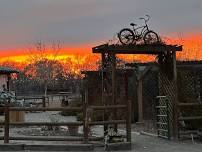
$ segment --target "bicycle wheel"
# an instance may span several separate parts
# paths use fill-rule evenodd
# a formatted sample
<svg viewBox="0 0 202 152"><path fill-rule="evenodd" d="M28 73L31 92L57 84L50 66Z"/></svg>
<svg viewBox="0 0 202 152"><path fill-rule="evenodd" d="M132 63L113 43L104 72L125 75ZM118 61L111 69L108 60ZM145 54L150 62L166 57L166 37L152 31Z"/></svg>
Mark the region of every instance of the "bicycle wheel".
<svg viewBox="0 0 202 152"><path fill-rule="evenodd" d="M132 30L128 28L125 28L121 30L118 34L119 41L123 44L127 44L125 45L132 44L134 42L135 38L135 36Z"/></svg>
<svg viewBox="0 0 202 152"><path fill-rule="evenodd" d="M159 38L157 34L156 33L152 31L149 31L145 33L143 39L145 44L151 44L158 43L159 42Z"/></svg>

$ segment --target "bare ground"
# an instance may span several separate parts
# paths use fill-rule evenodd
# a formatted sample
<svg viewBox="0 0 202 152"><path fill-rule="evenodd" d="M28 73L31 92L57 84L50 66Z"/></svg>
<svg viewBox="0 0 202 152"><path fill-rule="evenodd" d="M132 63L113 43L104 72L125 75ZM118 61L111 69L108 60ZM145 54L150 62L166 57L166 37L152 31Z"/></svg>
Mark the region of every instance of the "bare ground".
<svg viewBox="0 0 202 152"><path fill-rule="evenodd" d="M139 133L137 133L141 131L141 127L134 125L132 127L132 145L133 149L130 151L137 152L202 152L202 142L195 140L194 143L191 140L181 141L176 142L158 138L158 137L143 135ZM57 112L52 112L48 113L27 113L25 118L27 122L32 121L46 121L48 122L52 120L53 121L57 120L58 121L76 121L75 117L63 117L59 116ZM95 128L95 132L99 134L103 134L102 129L103 131L103 128L99 126ZM104 151L103 147L98 147L94 150L97 152ZM57 143L49 141L50 142L44 142L42 143L51 144L57 144ZM15 135L16 131L14 128L12 132L10 133ZM32 144L37 144L38 142L33 141ZM21 151L24 152L28 152L26 149L25 151ZM17 130L20 129L19 127ZM64 143L63 141L61 144Z"/></svg>

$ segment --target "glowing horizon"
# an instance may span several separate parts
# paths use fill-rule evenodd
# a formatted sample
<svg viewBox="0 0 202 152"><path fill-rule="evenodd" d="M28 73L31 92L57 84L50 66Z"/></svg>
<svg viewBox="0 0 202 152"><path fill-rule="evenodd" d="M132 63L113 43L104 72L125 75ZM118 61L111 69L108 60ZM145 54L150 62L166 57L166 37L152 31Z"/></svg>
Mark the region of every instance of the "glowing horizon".
<svg viewBox="0 0 202 152"><path fill-rule="evenodd" d="M88 45L82 45L84 46L74 47L65 47L58 50L54 50L49 48L40 54L42 52L37 52L37 50L31 49L31 51L27 51L22 49L17 49L13 51L0 51L0 63L15 63L19 64L24 65L28 64L32 62L32 57L36 59L41 57L46 58L52 60L56 60L62 62L63 64L67 63L67 61L72 63L73 64L77 64L85 66L85 70L89 67L86 66L92 66L88 69L96 69L96 63L100 59L98 55L92 53L92 47ZM177 53L177 59L180 60L202 60L202 47L199 45L202 44L202 35L198 34L199 35L191 35L184 37L180 39L172 38L174 39L169 39L168 43L173 44L183 45L183 51L179 53ZM153 56L128 55L127 55L121 55L121 58L129 62L137 61L144 62L151 61L153 58Z"/></svg>

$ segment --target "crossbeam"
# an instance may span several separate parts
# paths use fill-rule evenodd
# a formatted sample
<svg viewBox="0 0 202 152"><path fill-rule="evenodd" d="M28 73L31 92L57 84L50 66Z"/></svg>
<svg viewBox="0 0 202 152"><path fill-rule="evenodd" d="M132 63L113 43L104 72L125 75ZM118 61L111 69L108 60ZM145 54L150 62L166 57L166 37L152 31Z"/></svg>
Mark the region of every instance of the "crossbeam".
<svg viewBox="0 0 202 152"><path fill-rule="evenodd" d="M151 54L155 55L160 54L166 52L171 52L182 51L182 46L174 45L157 44L153 44L147 45L146 44L142 45L112 45L104 44L92 48L93 53L103 53L107 52L107 53L124 54Z"/></svg>

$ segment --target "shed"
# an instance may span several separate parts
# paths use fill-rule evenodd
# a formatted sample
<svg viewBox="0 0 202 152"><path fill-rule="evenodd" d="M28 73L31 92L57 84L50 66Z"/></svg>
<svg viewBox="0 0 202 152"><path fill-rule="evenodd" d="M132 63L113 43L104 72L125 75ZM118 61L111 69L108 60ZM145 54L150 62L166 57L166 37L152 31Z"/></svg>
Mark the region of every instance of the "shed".
<svg viewBox="0 0 202 152"><path fill-rule="evenodd" d="M0 67L0 90L1 92L4 88L3 87L4 85L6 90L10 90L10 82L11 74L14 73L18 73L20 72L16 70L11 68L5 67Z"/></svg>

